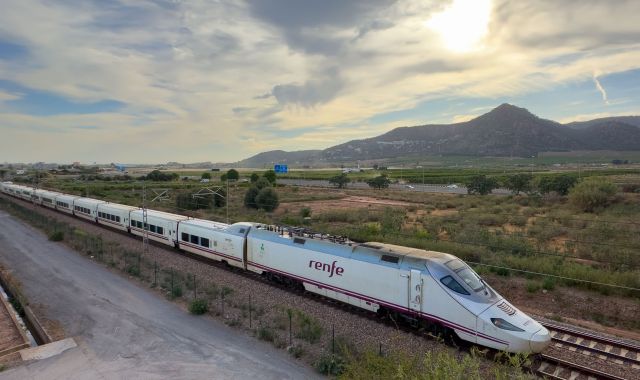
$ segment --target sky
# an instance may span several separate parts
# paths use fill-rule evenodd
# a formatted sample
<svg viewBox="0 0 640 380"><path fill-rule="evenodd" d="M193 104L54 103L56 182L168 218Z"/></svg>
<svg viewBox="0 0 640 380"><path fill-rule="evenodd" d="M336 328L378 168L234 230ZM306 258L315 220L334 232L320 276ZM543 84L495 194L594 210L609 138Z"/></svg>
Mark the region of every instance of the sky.
<svg viewBox="0 0 640 380"><path fill-rule="evenodd" d="M179 0L3 0L0 15L0 161L17 162L100 163L233 162L267 150L321 149L354 139L376 136L396 127L466 121L505 102L526 108L541 117L566 122L615 115L640 115L640 1L580 0L547 1L457 0L450 1L310 0L183 1Z"/></svg>

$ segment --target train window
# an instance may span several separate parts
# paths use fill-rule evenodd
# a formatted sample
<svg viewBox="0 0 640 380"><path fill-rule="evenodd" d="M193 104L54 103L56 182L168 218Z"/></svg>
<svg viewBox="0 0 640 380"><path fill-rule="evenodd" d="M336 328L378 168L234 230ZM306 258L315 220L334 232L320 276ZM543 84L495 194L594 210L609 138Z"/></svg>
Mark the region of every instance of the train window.
<svg viewBox="0 0 640 380"><path fill-rule="evenodd" d="M154 233L156 232L156 226L154 225L150 225L150 231Z"/></svg>
<svg viewBox="0 0 640 380"><path fill-rule="evenodd" d="M195 244L199 244L199 237L194 235L191 235L190 240L191 243Z"/></svg>
<svg viewBox="0 0 640 380"><path fill-rule="evenodd" d="M293 242L297 244L301 244L304 245L306 241L305 239L298 238L294 238Z"/></svg>
<svg viewBox="0 0 640 380"><path fill-rule="evenodd" d="M245 232L245 230L246 229L243 228L239 229L239 233L242 234L246 233Z"/></svg>
<svg viewBox="0 0 640 380"><path fill-rule="evenodd" d="M188 242L189 240L189 234L183 232L181 235L181 240L184 241Z"/></svg>
<svg viewBox="0 0 640 380"><path fill-rule="evenodd" d="M116 216L116 222L120 223L121 221L121 220L120 216Z"/></svg>
<svg viewBox="0 0 640 380"><path fill-rule="evenodd" d="M455 292L465 295L469 295L470 293L463 288L457 281L450 276L444 276L440 281L447 287Z"/></svg>
<svg viewBox="0 0 640 380"><path fill-rule="evenodd" d="M209 246L209 239L205 238L201 238L200 241L200 245L208 248Z"/></svg>
<svg viewBox="0 0 640 380"><path fill-rule="evenodd" d="M163 234L163 227L157 226L156 229L158 231L155 231L159 234Z"/></svg>
<svg viewBox="0 0 640 380"><path fill-rule="evenodd" d="M395 256L386 255L382 255L381 257L381 261L383 261L397 264L399 261L399 257Z"/></svg>
<svg viewBox="0 0 640 380"><path fill-rule="evenodd" d="M478 275L467 265L462 261L458 259L449 261L445 264L448 268L455 272L470 288L477 292L483 290L484 286Z"/></svg>

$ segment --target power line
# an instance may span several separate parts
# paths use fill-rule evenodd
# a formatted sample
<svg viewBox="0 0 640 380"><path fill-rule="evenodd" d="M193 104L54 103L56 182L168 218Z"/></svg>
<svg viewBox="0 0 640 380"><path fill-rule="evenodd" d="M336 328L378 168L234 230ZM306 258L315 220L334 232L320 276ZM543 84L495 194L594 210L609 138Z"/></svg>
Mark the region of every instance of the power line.
<svg viewBox="0 0 640 380"><path fill-rule="evenodd" d="M627 266L631 268L640 268L640 265L631 263L611 261L607 261L595 259L587 259L583 257L576 256L558 253L553 253L541 251L533 249L525 249L529 252L541 255L559 257L569 259L587 260L603 264L610 264L614 265ZM513 247L508 247L504 246L487 244L475 242L470 242L454 240L445 240L436 238L434 239L427 239L427 241L436 243L440 242L487 248L496 249L500 249L506 251L510 250ZM388 235L402 237L416 238L417 236L395 232ZM517 256L523 256L522 254Z"/></svg>
<svg viewBox="0 0 640 380"><path fill-rule="evenodd" d="M548 277L557 278L565 280L573 281L592 284L597 285L629 290L636 291L640 291L640 288L629 287L620 285L611 284L579 279L568 277L550 274L538 272L524 270L501 266L482 263L470 261L465 261L472 264L489 267L504 269L512 271Z"/></svg>

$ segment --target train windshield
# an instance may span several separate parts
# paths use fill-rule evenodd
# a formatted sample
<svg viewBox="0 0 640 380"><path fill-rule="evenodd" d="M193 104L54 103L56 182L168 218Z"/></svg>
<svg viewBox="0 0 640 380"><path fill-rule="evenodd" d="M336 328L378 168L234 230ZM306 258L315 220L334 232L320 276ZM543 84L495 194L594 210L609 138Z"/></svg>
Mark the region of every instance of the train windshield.
<svg viewBox="0 0 640 380"><path fill-rule="evenodd" d="M470 288L476 292L478 292L484 289L484 285L480 278L470 267L460 260L456 259L448 262L445 265L459 276Z"/></svg>

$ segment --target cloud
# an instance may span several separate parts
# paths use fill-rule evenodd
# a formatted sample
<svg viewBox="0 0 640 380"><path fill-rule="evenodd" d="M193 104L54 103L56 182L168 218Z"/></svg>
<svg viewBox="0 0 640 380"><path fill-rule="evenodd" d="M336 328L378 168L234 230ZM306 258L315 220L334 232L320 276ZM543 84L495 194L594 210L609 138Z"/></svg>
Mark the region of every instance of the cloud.
<svg viewBox="0 0 640 380"><path fill-rule="evenodd" d="M319 78L307 81L301 85L294 84L276 85L272 91L273 95L281 105L299 105L303 107L312 107L318 104L326 103L334 98L343 86L337 67L330 69Z"/></svg>
<svg viewBox="0 0 640 380"><path fill-rule="evenodd" d="M21 99L23 96L23 94L9 92L1 91L0 89L0 103L3 102L17 100Z"/></svg>
<svg viewBox="0 0 640 380"><path fill-rule="evenodd" d="M601 94L603 100L606 105L609 105L609 101L607 95L607 94L604 88L601 84L596 73L594 73L593 76L593 80L595 84L597 89Z"/></svg>
<svg viewBox="0 0 640 380"><path fill-rule="evenodd" d="M387 115L399 110L413 110L434 100L467 98L482 99L484 105L503 98L517 98L577 83L597 83L602 76L592 73L595 67L605 76L640 69L639 26L640 1L615 3L593 1L494 1L483 47L464 54L449 51L425 22L448 5L442 2L413 0L395 1L300 1L296 0L200 1L145 1L128 4L118 1L89 0L85 1L7 0L3 5L11 12L0 12L0 41L12 41L6 57L0 54L0 79L20 84L20 91L0 91L0 160L65 160L148 162L169 161L235 161L269 148L303 149L324 147L387 130L401 122L424 124L482 112L462 109L411 113L410 122L399 116L374 123L375 115ZM107 100L120 105L105 112L81 115L61 114L41 118L29 108L19 109L12 100L26 101L32 92L48 93L74 104L98 104ZM620 94L618 81L607 81L607 89ZM587 101L575 113L599 112L587 109ZM638 105L633 101L622 111Z"/></svg>

